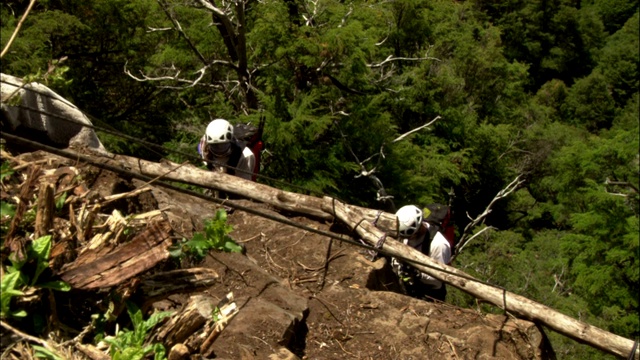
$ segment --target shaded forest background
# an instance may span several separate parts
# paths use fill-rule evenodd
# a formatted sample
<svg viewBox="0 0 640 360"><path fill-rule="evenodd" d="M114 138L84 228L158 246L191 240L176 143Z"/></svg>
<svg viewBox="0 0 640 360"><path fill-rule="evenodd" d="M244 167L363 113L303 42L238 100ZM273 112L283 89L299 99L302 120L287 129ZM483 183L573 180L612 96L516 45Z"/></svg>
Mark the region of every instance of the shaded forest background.
<svg viewBox="0 0 640 360"><path fill-rule="evenodd" d="M333 196L353 204L393 211L403 205L453 202L458 233L485 210L496 194L519 176L523 182L517 191L495 203L489 216L472 231L480 233L461 252L453 264L469 274L535 300L591 324L632 339L640 338L639 155L639 3L627 0L549 1L436 1L414 0L378 1L288 0L281 1L61 0L36 2L2 62L3 73L43 82L91 115L94 124L166 147L166 152L107 133L97 133L109 151L154 160L165 158L181 162L196 154L196 145L208 122L219 117L235 122L257 122L265 116L264 139L267 145L260 182L288 190ZM0 4L2 49L6 46L30 1L6 1ZM550 332L553 347L560 358L603 358L600 352ZM500 309L478 305L472 297L453 289L448 297L451 303L492 312ZM438 118L433 124L396 141L399 136Z"/></svg>

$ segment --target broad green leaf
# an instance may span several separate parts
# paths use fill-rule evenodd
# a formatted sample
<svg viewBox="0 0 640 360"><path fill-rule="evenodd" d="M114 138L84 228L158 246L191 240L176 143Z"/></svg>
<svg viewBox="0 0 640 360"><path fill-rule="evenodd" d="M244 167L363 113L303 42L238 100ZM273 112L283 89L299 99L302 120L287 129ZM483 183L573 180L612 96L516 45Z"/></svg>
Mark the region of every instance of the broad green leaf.
<svg viewBox="0 0 640 360"><path fill-rule="evenodd" d="M53 360L64 360L66 359L62 356L44 347L36 345L32 345L32 347L35 351L35 355L37 358L41 358Z"/></svg>
<svg viewBox="0 0 640 360"><path fill-rule="evenodd" d="M237 244L233 241L231 240L227 240L224 244L224 251L231 252L235 252L239 253L242 252L242 247Z"/></svg>
<svg viewBox="0 0 640 360"><path fill-rule="evenodd" d="M14 171L9 162L6 162L4 160L0 166L0 184L7 177L11 176L14 172Z"/></svg>
<svg viewBox="0 0 640 360"><path fill-rule="evenodd" d="M62 194L58 196L55 200L55 206L58 211L60 211L64 205L65 202L67 198L67 192L63 192Z"/></svg>
<svg viewBox="0 0 640 360"><path fill-rule="evenodd" d="M7 273L4 275L0 284L0 297L1 301L0 312L1 310L0 317L5 318L9 316L10 312L10 305L12 297L23 295L23 293L15 288L18 286L20 276L20 272L14 272L12 273Z"/></svg>
<svg viewBox="0 0 640 360"><path fill-rule="evenodd" d="M32 286L36 284L38 279L40 275L49 265L48 261L51 249L51 243L52 235L47 235L42 237L41 237L32 242L32 249L35 255L36 264L36 268L35 273L31 281Z"/></svg>

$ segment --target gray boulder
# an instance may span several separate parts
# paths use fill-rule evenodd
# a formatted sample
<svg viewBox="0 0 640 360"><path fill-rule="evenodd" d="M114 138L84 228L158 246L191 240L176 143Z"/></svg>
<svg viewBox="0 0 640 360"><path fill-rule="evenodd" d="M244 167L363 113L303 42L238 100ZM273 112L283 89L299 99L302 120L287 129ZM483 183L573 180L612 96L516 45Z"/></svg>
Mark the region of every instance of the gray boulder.
<svg viewBox="0 0 640 360"><path fill-rule="evenodd" d="M24 84L22 79L6 74L0 74L0 89L1 97L0 112L3 131L17 133L32 140L43 141L60 148L75 147L87 148L103 154L109 154L97 136L93 128L84 125L93 125L86 115L74 105L41 83L32 83Z"/></svg>

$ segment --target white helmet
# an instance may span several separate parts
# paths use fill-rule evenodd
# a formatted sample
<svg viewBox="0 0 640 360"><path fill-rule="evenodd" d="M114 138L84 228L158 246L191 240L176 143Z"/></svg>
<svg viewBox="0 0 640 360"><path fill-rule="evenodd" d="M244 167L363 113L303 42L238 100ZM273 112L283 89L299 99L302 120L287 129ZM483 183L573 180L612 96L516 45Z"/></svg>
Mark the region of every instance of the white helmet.
<svg viewBox="0 0 640 360"><path fill-rule="evenodd" d="M423 218L423 212L417 207L413 205L407 205L402 207L396 212L396 216L398 221L398 228L400 236L409 237L415 234L418 230L422 222Z"/></svg>
<svg viewBox="0 0 640 360"><path fill-rule="evenodd" d="M211 144L228 143L233 139L234 131L233 127L227 120L221 119L216 119L211 122L208 125L205 132L207 144Z"/></svg>

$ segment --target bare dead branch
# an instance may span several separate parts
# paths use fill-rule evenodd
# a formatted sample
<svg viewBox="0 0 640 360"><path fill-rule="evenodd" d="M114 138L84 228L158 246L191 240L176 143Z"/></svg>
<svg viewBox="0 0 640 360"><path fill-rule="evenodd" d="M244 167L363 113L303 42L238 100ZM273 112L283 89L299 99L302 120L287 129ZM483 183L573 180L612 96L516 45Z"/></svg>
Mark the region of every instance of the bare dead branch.
<svg viewBox="0 0 640 360"><path fill-rule="evenodd" d="M227 17L227 12L224 10L216 6L212 3L206 0L198 0L198 4L199 3L205 8L218 16Z"/></svg>
<svg viewBox="0 0 640 360"><path fill-rule="evenodd" d="M41 345L46 348L50 350L55 351L55 348L45 340L32 336L21 331L4 322L5 321L0 321L0 326L12 332L21 338L25 340L33 342Z"/></svg>
<svg viewBox="0 0 640 360"><path fill-rule="evenodd" d="M169 19L174 25L176 29L179 33L185 40L189 46L192 50L205 66L207 68L207 61L204 57L196 47L195 45L183 30L179 22L174 15L170 10L168 4L163 0L157 0L166 15Z"/></svg>
<svg viewBox="0 0 640 360"><path fill-rule="evenodd" d="M419 61L430 60L441 61L440 59L428 56L428 54L423 57L416 58L400 57L394 57L393 55L389 55L385 60L379 63L375 64L367 64L367 67L374 68L382 67L384 65L391 62L396 61Z"/></svg>
<svg viewBox="0 0 640 360"><path fill-rule="evenodd" d="M563 277L565 271L565 267L563 265L560 275L559 275L555 273L553 275L554 281L555 283L553 287L552 292L554 292L559 285L560 287L560 291L558 292L562 292L564 288L564 281L562 281L562 277Z"/></svg>
<svg viewBox="0 0 640 360"><path fill-rule="evenodd" d="M338 25L339 28L344 26L346 23L347 18L353 13L353 7L351 3L349 6L349 10L343 17L340 25Z"/></svg>
<svg viewBox="0 0 640 360"><path fill-rule="evenodd" d="M423 129L424 128L428 127L441 118L440 116L436 116L434 119L427 123L419 127L412 130L401 135L397 138L392 141L392 143L393 143L397 142L414 133Z"/></svg>
<svg viewBox="0 0 640 360"><path fill-rule="evenodd" d="M394 64L391 64L391 66L382 68L384 67L379 68L380 73L378 79L373 82L375 83L380 83L385 81L389 79L393 76L395 75L395 70L396 68ZM388 88L385 90L396 93L398 92L397 90L389 89Z"/></svg>
<svg viewBox="0 0 640 360"><path fill-rule="evenodd" d="M124 73L133 79L139 82L173 81L179 83L183 83L188 84L182 87L170 86L161 86L165 88L184 89L193 87L199 84L199 83L203 78L206 73L209 66L205 66L196 72L196 74L199 74L197 78L192 80L179 77L181 71L173 67L169 70L175 71L175 75L169 76L171 75L155 77L148 76L141 72L141 77L137 77L131 73L129 69L127 69L127 63L125 63L124 68ZM215 61L212 63L227 63L224 61Z"/></svg>
<svg viewBox="0 0 640 360"><path fill-rule="evenodd" d="M380 46L384 44L388 38L388 37L387 35L384 39L377 43L375 43L376 46Z"/></svg>
<svg viewBox="0 0 640 360"><path fill-rule="evenodd" d="M348 141L346 135L342 131L336 120L336 122L334 122L346 144L347 148L355 159L360 167L360 173L354 177L358 178L362 176L369 177L372 181L377 190L376 197L376 201L389 201L394 208L395 206L392 200L394 196L389 196L386 191L383 185L377 176L374 175L377 165L370 170L365 167L364 162L361 162L351 147ZM345 112L343 115L349 116ZM367 159L368 161L371 157Z"/></svg>
<svg viewBox="0 0 640 360"><path fill-rule="evenodd" d="M462 251L463 248L475 238L477 237L486 231L495 229L495 228L491 226L488 226L476 233L467 240L465 242L457 251L458 251L458 253Z"/></svg>
<svg viewBox="0 0 640 360"><path fill-rule="evenodd" d="M303 14L302 16L305 21L305 25L310 27L314 27L315 23L314 19L318 14L318 0L308 0L310 1L304 3L304 7L307 12L309 16ZM307 7L307 3L312 5L312 9L311 10Z"/></svg>
<svg viewBox="0 0 640 360"><path fill-rule="evenodd" d="M345 135L340 128L337 122L334 123L340 132L342 137L345 141L347 148L354 158L360 167L360 171L359 174L355 175L355 178L363 177L369 177L372 181L377 190L376 199L378 201L390 202L393 208L396 208L392 200L394 197L388 194L380 180L375 174L376 170L380 163L381 159L385 159L384 152L384 143L382 144L378 153L374 154L362 161L360 161L347 140ZM400 136L392 141L392 143L398 142L411 134L428 127L441 118L440 116L436 116L434 119L427 123ZM378 157L378 163L370 169L369 169L364 165L375 157ZM347 116L350 115L342 111L335 112L332 108L332 115L338 114Z"/></svg>
<svg viewBox="0 0 640 360"><path fill-rule="evenodd" d="M521 187L524 182L521 178L521 173L516 178L503 189L499 191L482 213L473 219L467 214L471 222L467 224L460 239L453 252L451 260L453 261L467 242L476 236L467 239L472 229L479 224L483 223L486 217L491 213L493 205L499 200L504 198Z"/></svg>
<svg viewBox="0 0 640 360"><path fill-rule="evenodd" d="M609 185L620 186L625 187L631 190L636 193L638 193L638 188L636 187L631 183L626 181L622 181L612 180L607 177L604 184Z"/></svg>
<svg viewBox="0 0 640 360"><path fill-rule="evenodd" d="M620 193L618 193L610 192L605 189L605 192L608 194L613 196L628 197L628 194Z"/></svg>
<svg viewBox="0 0 640 360"><path fill-rule="evenodd" d="M149 25L147 32L148 33L154 32L171 31L174 29L170 27L164 28L158 28L150 27Z"/></svg>
<svg viewBox="0 0 640 360"><path fill-rule="evenodd" d="M37 0L31 0L25 12L18 23L15 29L5 47L0 54L0 59L7 53L9 49L16 37L22 25L26 18L36 1Z"/></svg>

